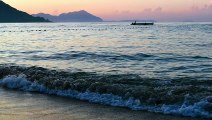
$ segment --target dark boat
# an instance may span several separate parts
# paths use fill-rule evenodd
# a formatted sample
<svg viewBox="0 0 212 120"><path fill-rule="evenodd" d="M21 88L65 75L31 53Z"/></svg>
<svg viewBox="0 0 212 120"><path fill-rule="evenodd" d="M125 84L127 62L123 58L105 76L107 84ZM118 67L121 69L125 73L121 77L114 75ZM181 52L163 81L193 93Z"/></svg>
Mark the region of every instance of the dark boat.
<svg viewBox="0 0 212 120"><path fill-rule="evenodd" d="M148 22L140 23L136 23L136 20L135 22L130 25L154 25L154 22Z"/></svg>

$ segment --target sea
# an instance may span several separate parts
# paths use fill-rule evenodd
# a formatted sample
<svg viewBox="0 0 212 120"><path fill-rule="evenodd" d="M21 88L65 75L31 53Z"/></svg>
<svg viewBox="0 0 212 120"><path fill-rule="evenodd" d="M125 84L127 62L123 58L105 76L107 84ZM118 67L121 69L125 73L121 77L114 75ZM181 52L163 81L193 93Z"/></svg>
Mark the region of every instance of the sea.
<svg viewBox="0 0 212 120"><path fill-rule="evenodd" d="M126 22L114 22L88 23L0 23L0 102L12 99L21 99L14 97L16 93L10 91L10 89L35 94L47 94L65 97L72 99L94 103L118 107L123 107L137 111L145 111L178 116L184 116L200 118L212 118L212 23L197 23L193 22L189 23L182 22L174 23L157 23L151 26L133 26ZM1 107L2 103L0 106L0 111L8 111L7 107Z"/></svg>

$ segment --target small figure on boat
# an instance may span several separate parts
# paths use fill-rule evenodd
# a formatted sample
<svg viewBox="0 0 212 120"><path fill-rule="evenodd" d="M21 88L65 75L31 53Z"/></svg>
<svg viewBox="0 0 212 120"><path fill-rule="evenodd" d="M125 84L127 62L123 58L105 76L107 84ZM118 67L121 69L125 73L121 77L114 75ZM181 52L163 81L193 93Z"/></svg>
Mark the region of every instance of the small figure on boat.
<svg viewBox="0 0 212 120"><path fill-rule="evenodd" d="M135 22L130 25L136 25L136 20Z"/></svg>

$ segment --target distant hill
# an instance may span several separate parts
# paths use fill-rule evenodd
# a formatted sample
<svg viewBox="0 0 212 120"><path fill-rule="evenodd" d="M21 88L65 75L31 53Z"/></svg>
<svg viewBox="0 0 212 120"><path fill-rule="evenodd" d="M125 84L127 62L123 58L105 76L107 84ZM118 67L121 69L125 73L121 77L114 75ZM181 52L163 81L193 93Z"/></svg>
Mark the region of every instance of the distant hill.
<svg viewBox="0 0 212 120"><path fill-rule="evenodd" d="M33 16L38 17L42 17L50 20L54 22L102 22L103 20L99 17L93 15L87 12L88 11L80 10L82 11L78 11L66 13L60 14L59 16L55 16L48 14L41 13L37 14L33 14Z"/></svg>
<svg viewBox="0 0 212 120"><path fill-rule="evenodd" d="M45 19L41 17L34 17L24 12L18 10L14 8L0 0L0 23L11 23L26 22L50 22L50 21Z"/></svg>

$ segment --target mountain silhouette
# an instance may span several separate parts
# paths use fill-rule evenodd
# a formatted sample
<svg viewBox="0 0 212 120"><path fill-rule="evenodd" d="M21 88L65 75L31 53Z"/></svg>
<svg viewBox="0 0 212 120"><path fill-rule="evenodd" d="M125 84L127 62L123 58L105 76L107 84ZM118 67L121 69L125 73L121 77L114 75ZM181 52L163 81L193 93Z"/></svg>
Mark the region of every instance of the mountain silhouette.
<svg viewBox="0 0 212 120"><path fill-rule="evenodd" d="M78 11L66 13L61 14L57 16L50 15L50 14L39 13L37 14L33 14L33 16L38 17L42 17L50 20L54 22L102 22L103 20L99 17L93 15L84 10L80 10L82 11Z"/></svg>
<svg viewBox="0 0 212 120"><path fill-rule="evenodd" d="M26 13L18 10L14 8L0 0L0 22L3 23L11 23L26 22L50 22L50 21L45 19L41 17L33 17L33 16Z"/></svg>

